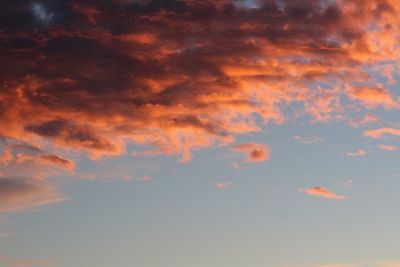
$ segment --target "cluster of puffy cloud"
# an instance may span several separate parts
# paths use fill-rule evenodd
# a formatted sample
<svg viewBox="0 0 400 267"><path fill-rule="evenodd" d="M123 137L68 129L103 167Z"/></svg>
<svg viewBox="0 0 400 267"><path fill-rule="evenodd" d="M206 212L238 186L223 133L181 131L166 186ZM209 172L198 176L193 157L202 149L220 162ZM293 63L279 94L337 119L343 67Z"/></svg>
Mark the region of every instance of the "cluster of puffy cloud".
<svg viewBox="0 0 400 267"><path fill-rule="evenodd" d="M235 136L262 130L259 122L283 122L288 118L306 114L316 121L348 120L348 109L371 109L379 106L389 109L399 108L398 99L370 73L378 73L392 83L397 72L399 53L398 48L400 3L396 0L298 0L261 0L257 1L203 0L121 0L98 1L85 0L36 1L9 1L0 11L0 135L5 140L16 140L24 144L46 141L55 147L85 151L93 158L124 153L127 142L155 147L151 154L181 154L183 163L191 159L191 151L217 144L228 144L234 141ZM248 154L247 161L260 161L268 158L268 147L256 144L234 145L234 150ZM74 170L74 162L57 155L36 152L35 161L49 162L70 170ZM380 131L364 133L372 137L385 133L397 134L397 132ZM3 162L13 160L5 149ZM286 108L295 103L296 109Z"/></svg>
<svg viewBox="0 0 400 267"><path fill-rule="evenodd" d="M301 103L303 108L295 112L310 114L315 120L328 120L345 116L345 109L340 99L347 96L350 101L360 102L367 108L378 106L397 109L399 101L364 69L383 63L385 67L375 68L383 74L396 70L399 2L391 0L326 1L322 0L294 1L258 1L256 6L243 1L149 0L138 1L120 0L102 2L92 1L38 1L12 1L1 11L0 30L1 89L0 94L0 134L5 137L28 141L38 138L47 139L57 146L85 150L93 156L106 155L117 155L124 152L124 142L153 145L162 153L183 155L183 161L190 160L191 149L206 147L216 142L232 142L234 135L261 130L254 120L283 122L288 115L284 111L285 106L295 102Z"/></svg>

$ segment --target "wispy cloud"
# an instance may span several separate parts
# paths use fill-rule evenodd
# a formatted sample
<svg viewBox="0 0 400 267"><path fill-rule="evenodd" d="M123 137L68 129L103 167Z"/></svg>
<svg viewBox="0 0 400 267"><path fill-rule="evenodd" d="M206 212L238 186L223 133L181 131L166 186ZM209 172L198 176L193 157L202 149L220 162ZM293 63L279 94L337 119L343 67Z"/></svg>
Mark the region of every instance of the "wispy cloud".
<svg viewBox="0 0 400 267"><path fill-rule="evenodd" d="M379 147L380 150L389 151L395 151L399 149L395 146L380 144Z"/></svg>
<svg viewBox="0 0 400 267"><path fill-rule="evenodd" d="M246 154L246 161L249 162L257 162L264 161L268 160L270 152L270 150L268 146L263 144L253 143L245 143L243 144L235 145L233 148L234 151Z"/></svg>
<svg viewBox="0 0 400 267"><path fill-rule="evenodd" d="M343 200L347 198L346 196L333 193L327 189L322 187L313 187L311 188L306 189L303 191L307 194L321 197L331 199L339 200Z"/></svg>
<svg viewBox="0 0 400 267"><path fill-rule="evenodd" d="M21 178L7 177L0 177L0 199L3 199L0 203L0 212L15 211L23 210L40 206L59 202L64 200L64 197L51 186L43 182L40 182L33 180Z"/></svg>
<svg viewBox="0 0 400 267"><path fill-rule="evenodd" d="M302 136L295 135L294 137L293 135L293 139L301 143L306 144L313 144L318 143L323 141L323 138L317 136L311 135L306 136L302 137Z"/></svg>
<svg viewBox="0 0 400 267"><path fill-rule="evenodd" d="M218 189L225 189L233 185L234 184L230 181L226 181L224 182L219 182L215 184L215 187Z"/></svg>
<svg viewBox="0 0 400 267"><path fill-rule="evenodd" d="M15 233L11 232L7 233L0 233L0 238L8 237L15 236Z"/></svg>
<svg viewBox="0 0 400 267"><path fill-rule="evenodd" d="M400 136L400 131L399 129L391 128L377 128L379 129L368 130L364 131L363 134L364 136L372 138L377 139L383 138L385 135L389 135Z"/></svg>
<svg viewBox="0 0 400 267"><path fill-rule="evenodd" d="M353 127L359 127L372 123L376 123L380 121L379 117L373 114L369 113L366 113L364 117L360 118L351 118L353 117L348 118L348 123Z"/></svg>
<svg viewBox="0 0 400 267"><path fill-rule="evenodd" d="M352 187L353 183L353 181L352 180L348 180L342 185L347 188L348 188Z"/></svg>
<svg viewBox="0 0 400 267"><path fill-rule="evenodd" d="M363 157L369 154L368 153L368 152L361 149L360 149L355 152L348 152L344 153L348 156L353 157Z"/></svg>

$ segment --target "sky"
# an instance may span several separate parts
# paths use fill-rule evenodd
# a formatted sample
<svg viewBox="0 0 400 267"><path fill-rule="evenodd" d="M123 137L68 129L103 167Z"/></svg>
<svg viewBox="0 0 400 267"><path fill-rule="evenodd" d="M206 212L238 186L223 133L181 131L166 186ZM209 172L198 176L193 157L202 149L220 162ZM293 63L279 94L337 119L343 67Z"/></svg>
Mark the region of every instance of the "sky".
<svg viewBox="0 0 400 267"><path fill-rule="evenodd" d="M400 267L399 241L400 159L399 84L400 70L400 2L396 0L91 0L3 0L0 4L0 267L24 266L87 267L131 266L156 267Z"/></svg>

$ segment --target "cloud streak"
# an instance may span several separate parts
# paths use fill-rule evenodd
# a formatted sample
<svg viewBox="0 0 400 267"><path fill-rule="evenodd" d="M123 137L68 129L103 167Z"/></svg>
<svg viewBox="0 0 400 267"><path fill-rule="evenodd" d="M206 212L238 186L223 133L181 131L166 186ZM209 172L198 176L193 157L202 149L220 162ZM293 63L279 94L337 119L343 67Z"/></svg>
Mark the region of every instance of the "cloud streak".
<svg viewBox="0 0 400 267"><path fill-rule="evenodd" d="M64 200L64 197L49 185L39 182L32 180L20 178L10 177L0 177L0 197L2 200L0 204L0 212L16 211L23 210L40 206L45 205L56 203Z"/></svg>
<svg viewBox="0 0 400 267"><path fill-rule="evenodd" d="M400 136L400 131L399 129L391 128L377 128L379 129L368 130L363 132L363 135L370 138L378 139L383 138L388 135L396 136Z"/></svg>
<svg viewBox="0 0 400 267"><path fill-rule="evenodd" d="M346 196L333 193L327 189L322 187L314 187L306 189L303 191L307 194L324 198L338 200L343 200L347 198Z"/></svg>

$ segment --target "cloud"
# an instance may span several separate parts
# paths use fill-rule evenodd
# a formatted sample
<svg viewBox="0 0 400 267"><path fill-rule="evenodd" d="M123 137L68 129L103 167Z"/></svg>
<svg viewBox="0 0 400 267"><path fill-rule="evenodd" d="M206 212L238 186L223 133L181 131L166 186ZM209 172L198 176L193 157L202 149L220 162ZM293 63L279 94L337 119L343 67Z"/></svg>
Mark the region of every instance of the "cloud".
<svg viewBox="0 0 400 267"><path fill-rule="evenodd" d="M383 106L386 108L398 108L399 104L392 98L390 91L381 87L353 87L346 92L349 98L363 102L366 106L370 108L379 105Z"/></svg>
<svg viewBox="0 0 400 267"><path fill-rule="evenodd" d="M60 156L53 154L44 154L46 155L41 155L40 158L42 161L49 162L58 166L62 168L64 168L70 171L73 171L75 167L75 166L74 162L68 159L63 158Z"/></svg>
<svg viewBox="0 0 400 267"><path fill-rule="evenodd" d="M380 128L372 130L367 130L363 132L363 134L364 136L372 138L377 139L383 138L385 135L389 135L400 136L400 130L392 128Z"/></svg>
<svg viewBox="0 0 400 267"><path fill-rule="evenodd" d="M0 238L8 237L15 236L15 233L10 232L8 233L0 233Z"/></svg>
<svg viewBox="0 0 400 267"><path fill-rule="evenodd" d="M21 178L5 177L0 177L0 197L2 200L0 204L0 212L17 211L50 204L59 202L64 200L64 198L61 194L54 190L51 186L37 181L26 179Z"/></svg>
<svg viewBox="0 0 400 267"><path fill-rule="evenodd" d="M320 0L290 1L227 1L170 0L128 1L111 0L106 3L86 0L35 1L29 4L12 1L0 11L0 40L2 44L0 76L0 135L6 138L28 143L35 141L48 142L55 146L75 151L86 151L92 158L123 155L127 143L153 146L155 152L170 155L180 154L182 163L189 161L193 151L219 144L232 143L237 135L261 131L261 123L275 122L281 123L291 117L291 110L298 114L311 116L312 121L343 120L347 115L343 100L358 104L369 109L379 106L394 108L397 104L391 93L368 73L368 67L386 64L385 69L373 69L384 74L399 58L397 47L400 5L394 0L388 0L383 4L377 0L340 1L336 3Z"/></svg>
<svg viewBox="0 0 400 267"><path fill-rule="evenodd" d="M14 157L10 151L6 149L3 149L3 151L0 155L0 163L3 165L7 165L14 160Z"/></svg>
<svg viewBox="0 0 400 267"><path fill-rule="evenodd" d="M379 117L378 117L375 115L368 113L363 117L364 118L358 119L349 118L348 123L353 127L360 127L371 123L375 123L379 122Z"/></svg>
<svg viewBox="0 0 400 267"><path fill-rule="evenodd" d="M363 157L367 155L369 153L361 149L357 150L359 151L353 152L348 152L344 153L348 156L353 157Z"/></svg>
<svg viewBox="0 0 400 267"><path fill-rule="evenodd" d="M348 188L352 187L353 183L353 181L352 180L348 180L342 185L347 188Z"/></svg>
<svg viewBox="0 0 400 267"><path fill-rule="evenodd" d="M246 161L249 162L257 162L264 161L268 160L270 152L270 150L268 146L263 144L251 143L243 143L245 144L240 144L233 147L234 151L246 154Z"/></svg>
<svg viewBox="0 0 400 267"><path fill-rule="evenodd" d="M50 22L54 16L54 14L47 11L44 5L37 3L33 3L32 5L32 9L33 13L38 20L45 23L46 22Z"/></svg>
<svg viewBox="0 0 400 267"><path fill-rule="evenodd" d="M6 144L3 148L3 153L0 157L0 163L6 166L12 163L20 164L26 162L32 162L38 164L52 164L56 166L67 170L71 172L75 169L75 163L71 160L65 158L59 155L51 153L48 153L42 149L36 146L29 144L14 143L12 144Z"/></svg>
<svg viewBox="0 0 400 267"><path fill-rule="evenodd" d="M302 136L295 135L294 137L293 135L293 139L301 143L306 144L313 144L318 143L323 141L323 138L316 136L311 135L302 137Z"/></svg>
<svg viewBox="0 0 400 267"><path fill-rule="evenodd" d="M379 147L380 150L389 151L395 151L399 149L395 146L380 144Z"/></svg>
<svg viewBox="0 0 400 267"><path fill-rule="evenodd" d="M219 189L225 189L231 186L232 186L232 182L228 181L226 182L220 182L215 184L215 187Z"/></svg>
<svg viewBox="0 0 400 267"><path fill-rule="evenodd" d="M331 192L327 189L322 187L313 187L305 190L303 191L307 194L321 197L331 199L339 200L343 200L347 198L346 196L342 195L338 195Z"/></svg>

